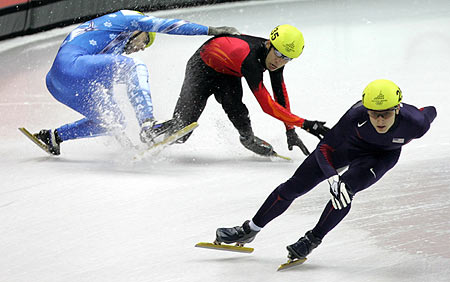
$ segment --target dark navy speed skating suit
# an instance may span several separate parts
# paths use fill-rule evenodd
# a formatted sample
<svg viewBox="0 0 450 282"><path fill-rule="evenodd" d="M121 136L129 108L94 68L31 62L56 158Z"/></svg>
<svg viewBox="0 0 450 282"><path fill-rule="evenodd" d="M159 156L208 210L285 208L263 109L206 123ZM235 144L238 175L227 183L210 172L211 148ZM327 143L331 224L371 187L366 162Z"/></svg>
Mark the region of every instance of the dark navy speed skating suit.
<svg viewBox="0 0 450 282"><path fill-rule="evenodd" d="M339 168L349 167L341 176L342 181L347 185L353 195L367 188L376 182L397 163L403 146L411 141L424 135L437 115L435 108L431 106L418 109L411 105L403 103L392 127L384 134L378 133L370 122L367 110L359 101L347 111L338 122L325 136L311 155L307 157L290 179L276 188L269 196L253 218L253 222L259 227L263 227L274 218L282 214L296 198L308 192L321 182L336 174ZM349 212L351 204L342 210L334 209L330 200L326 206L319 221L313 230L315 236L322 238L340 222Z"/></svg>

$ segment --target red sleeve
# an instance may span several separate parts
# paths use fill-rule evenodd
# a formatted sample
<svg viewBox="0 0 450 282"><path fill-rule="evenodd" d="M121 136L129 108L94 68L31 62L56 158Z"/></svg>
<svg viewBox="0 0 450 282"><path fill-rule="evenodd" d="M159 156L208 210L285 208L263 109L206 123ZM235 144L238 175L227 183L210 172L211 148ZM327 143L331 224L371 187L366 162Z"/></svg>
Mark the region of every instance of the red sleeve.
<svg viewBox="0 0 450 282"><path fill-rule="evenodd" d="M284 67L272 72L269 72L271 80L271 82L273 93L274 98L277 103L284 107L287 111L291 112L290 107L289 99L286 87L283 76ZM294 126L285 123L286 130L289 130L294 128Z"/></svg>
<svg viewBox="0 0 450 282"><path fill-rule="evenodd" d="M279 82L278 81L279 87L274 87L277 82L272 79L272 88L274 93L274 97L276 102L281 105L289 112L291 112L290 107L289 97L287 91L282 75ZM289 130L294 128L294 126L289 124L285 123L286 130Z"/></svg>
<svg viewBox="0 0 450 282"><path fill-rule="evenodd" d="M273 100L271 96L265 87L262 81L261 81L256 89L253 90L253 94L254 94L263 111L267 114L282 121L286 124L291 126L295 126L302 127L303 125L304 119L297 116L291 113L288 108L282 106Z"/></svg>
<svg viewBox="0 0 450 282"><path fill-rule="evenodd" d="M285 97L285 101L286 103L285 108L290 112L291 112L290 107L289 99L287 91L283 80L282 84L283 96ZM294 129L294 126L289 124L285 123L286 130Z"/></svg>

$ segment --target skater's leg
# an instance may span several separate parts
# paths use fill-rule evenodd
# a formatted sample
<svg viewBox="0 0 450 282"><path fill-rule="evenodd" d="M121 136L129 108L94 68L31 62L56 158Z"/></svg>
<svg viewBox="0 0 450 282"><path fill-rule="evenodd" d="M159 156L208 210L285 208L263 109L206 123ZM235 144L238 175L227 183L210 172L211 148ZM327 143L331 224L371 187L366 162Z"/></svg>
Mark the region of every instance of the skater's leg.
<svg viewBox="0 0 450 282"><path fill-rule="evenodd" d="M110 131L114 131L120 128L124 128L124 118L120 109L113 96L112 89L114 74L117 70L117 59L108 55L93 55L72 56L72 61L68 62L67 57L60 54L55 62L54 66L47 76L47 86L52 95L59 101L85 116L85 119L63 126L57 130L62 140L66 140L103 135ZM63 67L64 72L60 71Z"/></svg>
<svg viewBox="0 0 450 282"><path fill-rule="evenodd" d="M118 69L115 82L127 84L127 91L128 97L136 115L137 120L140 126L146 121L154 119L153 110L153 106L150 89L149 80L149 75L147 67L144 62L124 56L120 56L119 68Z"/></svg>
<svg viewBox="0 0 450 282"><path fill-rule="evenodd" d="M58 128L57 131L62 141L74 139L95 137L110 134L115 134L124 130L125 126L125 119L111 92L106 91L101 94L91 95L91 100L78 105L74 103L71 104L73 108L77 110L86 117L78 121L64 125Z"/></svg>
<svg viewBox="0 0 450 282"><path fill-rule="evenodd" d="M355 195L359 192L369 187L378 181L396 162L395 161L385 170L376 170L378 161L377 156L365 156L352 160L347 171L342 174L341 178L349 187L353 195ZM318 237L322 239L329 232L342 221L349 212L351 207L351 203L345 208L340 210L332 208L331 199L327 204L318 222L312 231Z"/></svg>
<svg viewBox="0 0 450 282"><path fill-rule="evenodd" d="M312 232L317 238L323 239L325 235L341 222L344 218L349 212L351 207L350 203L346 208L340 209L334 209L330 200L325 207L318 222L314 228L313 227Z"/></svg>
<svg viewBox="0 0 450 282"><path fill-rule="evenodd" d="M325 178L312 153L300 166L292 177L287 181L276 188L265 201L251 221L247 221L241 226L230 228L219 228L216 232L216 241L229 243L234 242L242 242L247 243L252 241L259 231L259 230L276 217L282 214L296 198L308 192ZM252 240L245 240L249 238Z"/></svg>
<svg viewBox="0 0 450 282"><path fill-rule="evenodd" d="M222 106L229 119L238 131L240 135L245 137L249 136L253 136L253 133L248 109L242 101L243 96L243 92L241 78L227 75L224 75L218 84L216 85L216 89L214 90L215 98Z"/></svg>
<svg viewBox="0 0 450 282"><path fill-rule="evenodd" d="M265 201L252 220L258 227L263 227L272 220L282 214L291 204L296 198L306 193L315 187L319 183L325 179L325 178L315 158L314 153L307 157L290 179L276 188Z"/></svg>
<svg viewBox="0 0 450 282"><path fill-rule="evenodd" d="M198 53L195 53L188 62L186 67L185 76L181 91L174 110L173 117L175 124L174 129L179 129L197 121L205 108L208 99L212 92L212 85L216 82L212 76L212 70L203 63ZM183 143L190 137L190 133L178 141L179 143Z"/></svg>
<svg viewBox="0 0 450 282"><path fill-rule="evenodd" d="M367 188L371 186L383 177L385 173L391 169L397 162L400 155L400 150L392 151L387 154L385 153L381 155L373 154L375 155L361 157L351 161L349 168L346 172L342 174L341 178L350 188L354 194Z"/></svg>
<svg viewBox="0 0 450 282"><path fill-rule="evenodd" d="M61 141L73 140L74 139L95 137L98 136L102 136L111 132L111 127L105 127L100 124L86 118L82 119L72 123L66 124L56 129Z"/></svg>

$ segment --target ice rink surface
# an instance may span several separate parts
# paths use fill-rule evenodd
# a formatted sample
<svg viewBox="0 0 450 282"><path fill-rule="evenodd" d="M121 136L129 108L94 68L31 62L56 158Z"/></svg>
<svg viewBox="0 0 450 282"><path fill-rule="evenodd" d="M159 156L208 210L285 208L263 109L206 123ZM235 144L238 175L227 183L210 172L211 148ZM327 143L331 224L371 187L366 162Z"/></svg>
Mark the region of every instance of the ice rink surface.
<svg viewBox="0 0 450 282"><path fill-rule="evenodd" d="M436 105L438 116L425 136L405 146L398 165L374 186L358 194L346 219L328 235L304 265L284 272L276 272L277 265L286 261L285 246L294 242L315 224L329 198L328 186L324 183L294 202L288 211L265 227L251 246L257 250L251 255L220 252L193 248L196 242L213 240L216 227L240 225L246 219L251 218L270 192L290 177L304 158L299 150L288 151L282 123L264 114L244 81L244 101L248 106L256 135L270 142L279 153L292 157L294 161L270 160L254 155L239 144L238 135L215 100L211 98L199 122L200 126L185 145L172 146L160 153L135 162L109 137L63 142L61 157L50 157L20 134L16 127L24 126L35 132L43 128L53 128L79 119L80 115L54 100L45 87L45 78L61 42L74 26L0 42L0 133L0 282L106 281L212 281L216 282L243 281L396 281L450 281L450 128L448 87L450 75L450 6L448 1L349 1L255 1L151 13L155 16L184 19L207 25L237 27L242 33L266 37L274 26L287 23L297 26L305 36L305 49L300 58L289 63L285 69L285 80L290 97L292 112L304 118L326 120L331 127L360 96L365 85L374 79L385 78L395 81L402 89L405 102L419 106ZM183 80L185 64L190 56L208 38L160 35L150 49L134 55L148 63L156 116L161 119L170 118ZM118 86L116 94L129 118L128 135L137 142L137 126L125 97L124 89ZM297 128L299 135L311 150L318 143L315 137Z"/></svg>

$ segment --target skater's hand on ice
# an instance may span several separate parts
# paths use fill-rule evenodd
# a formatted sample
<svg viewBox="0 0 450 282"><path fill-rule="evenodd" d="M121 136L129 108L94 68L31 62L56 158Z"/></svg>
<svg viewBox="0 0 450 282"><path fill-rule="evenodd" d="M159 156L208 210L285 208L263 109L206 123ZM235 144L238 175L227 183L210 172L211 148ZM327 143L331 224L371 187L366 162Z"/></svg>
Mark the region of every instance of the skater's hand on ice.
<svg viewBox="0 0 450 282"><path fill-rule="evenodd" d="M298 146L305 155L308 156L310 153L306 146L304 144L298 136L294 129L290 129L286 131L286 132L288 147L289 150L293 150L293 146Z"/></svg>
<svg viewBox="0 0 450 282"><path fill-rule="evenodd" d="M327 127L323 125L327 122L317 121L315 121L305 120L302 127L305 130L314 135L320 139L322 139L326 133L329 129L328 127Z"/></svg>
<svg viewBox="0 0 450 282"><path fill-rule="evenodd" d="M217 27L209 26L208 31L208 35L214 35L212 36L221 35L240 35L240 33L236 28L227 26Z"/></svg>
<svg viewBox="0 0 450 282"><path fill-rule="evenodd" d="M347 187L345 183L341 180L339 175L334 175L327 180L330 186L330 192L332 196L331 200L333 205L334 209L340 209L338 210L345 208L351 203L353 196L352 192L347 190Z"/></svg>

